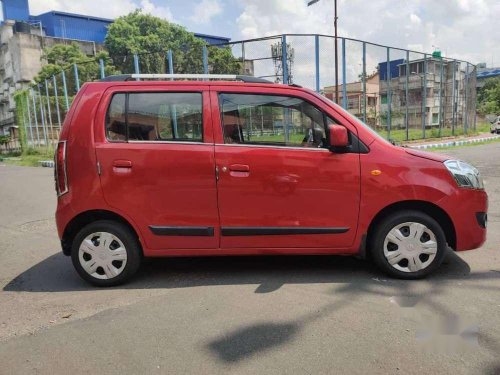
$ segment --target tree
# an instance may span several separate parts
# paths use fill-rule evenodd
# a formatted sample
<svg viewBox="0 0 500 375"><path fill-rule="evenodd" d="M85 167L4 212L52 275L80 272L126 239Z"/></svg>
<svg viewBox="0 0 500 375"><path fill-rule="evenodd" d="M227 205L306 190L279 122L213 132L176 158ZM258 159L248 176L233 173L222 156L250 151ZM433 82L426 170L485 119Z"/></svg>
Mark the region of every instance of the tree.
<svg viewBox="0 0 500 375"><path fill-rule="evenodd" d="M134 70L133 54L138 54L140 59L140 73L163 73L167 71L166 51L171 50L173 54L173 65L175 73L203 73L203 48L206 44L204 40L197 38L183 27L151 15L143 14L139 9L129 14L118 18L109 26L105 41L105 45L112 59L122 72L131 74ZM229 47L217 48L209 48L209 62L211 73L239 73L242 63L234 58Z"/></svg>
<svg viewBox="0 0 500 375"><path fill-rule="evenodd" d="M105 68L105 75L117 74L117 70L110 62L108 53L104 51L99 52L95 57L90 58L82 52L78 44L74 43L68 44L58 44L44 50L42 57L47 62L34 79L37 84L51 78L54 75L58 74L64 69L73 72L71 65L78 64L78 73L80 82L85 82L94 80L99 77L99 59L103 59L106 63Z"/></svg>
<svg viewBox="0 0 500 375"><path fill-rule="evenodd" d="M486 80L484 86L479 89L477 97L478 107L478 112L483 115L493 114L497 115L500 114L500 77L494 77Z"/></svg>

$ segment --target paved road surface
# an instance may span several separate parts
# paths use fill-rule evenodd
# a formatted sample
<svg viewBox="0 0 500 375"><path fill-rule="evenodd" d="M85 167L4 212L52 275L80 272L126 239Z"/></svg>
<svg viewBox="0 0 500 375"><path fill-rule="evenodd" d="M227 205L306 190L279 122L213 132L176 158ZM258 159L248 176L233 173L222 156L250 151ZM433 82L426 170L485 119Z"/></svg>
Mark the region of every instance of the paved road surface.
<svg viewBox="0 0 500 375"><path fill-rule="evenodd" d="M416 374L431 373L468 374L500 374L500 147L499 143L445 151L474 163L484 174L490 199L489 241L480 250L457 254L450 252L442 268L428 280L407 282L387 279L366 262L344 257L282 257L173 259L146 263L133 283L112 289L90 289L73 271L70 261L60 253L53 217L55 199L51 169L0 166L0 374L161 373L223 373L254 374L277 373L321 374L344 373Z"/></svg>

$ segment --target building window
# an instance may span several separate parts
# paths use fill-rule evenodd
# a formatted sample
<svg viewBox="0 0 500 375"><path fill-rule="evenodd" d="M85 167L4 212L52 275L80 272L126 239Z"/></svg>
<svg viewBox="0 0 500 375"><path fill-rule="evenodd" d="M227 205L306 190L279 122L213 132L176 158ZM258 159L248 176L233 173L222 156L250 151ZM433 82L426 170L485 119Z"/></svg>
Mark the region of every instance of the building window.
<svg viewBox="0 0 500 375"><path fill-rule="evenodd" d="M325 120L324 114L313 105L298 98L285 96L240 94L220 94L219 98L221 117L225 144L249 144L319 148L326 145Z"/></svg>
<svg viewBox="0 0 500 375"><path fill-rule="evenodd" d="M387 96L386 94L382 95L381 96L381 104L386 104L388 103Z"/></svg>
<svg viewBox="0 0 500 375"><path fill-rule="evenodd" d="M439 124L439 114L437 113L433 113L432 116L432 124Z"/></svg>
<svg viewBox="0 0 500 375"><path fill-rule="evenodd" d="M359 96L355 95L353 96L348 96L347 104L347 108L350 109L358 109L359 107Z"/></svg>

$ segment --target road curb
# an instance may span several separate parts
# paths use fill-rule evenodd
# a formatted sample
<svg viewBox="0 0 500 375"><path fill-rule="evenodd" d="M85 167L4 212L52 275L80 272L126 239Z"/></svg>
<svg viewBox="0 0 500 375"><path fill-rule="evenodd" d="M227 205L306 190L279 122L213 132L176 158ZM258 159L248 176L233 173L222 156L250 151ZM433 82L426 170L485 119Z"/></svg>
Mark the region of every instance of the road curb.
<svg viewBox="0 0 500 375"><path fill-rule="evenodd" d="M443 142L434 143L430 144L412 145L406 145L409 147L417 149L424 149L433 148L448 147L461 146L467 144L477 143L482 142L498 139L500 138L500 134L495 136L481 137L479 138L459 140Z"/></svg>
<svg viewBox="0 0 500 375"><path fill-rule="evenodd" d="M46 161L41 161L37 162L43 167L47 167L52 168L54 167L54 161L50 160L44 160Z"/></svg>

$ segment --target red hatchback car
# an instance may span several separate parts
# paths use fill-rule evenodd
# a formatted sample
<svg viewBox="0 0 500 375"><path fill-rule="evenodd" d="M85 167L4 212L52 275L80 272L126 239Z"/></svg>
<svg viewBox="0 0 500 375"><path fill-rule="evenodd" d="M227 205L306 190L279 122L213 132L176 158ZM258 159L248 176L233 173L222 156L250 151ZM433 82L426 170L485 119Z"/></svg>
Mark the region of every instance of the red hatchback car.
<svg viewBox="0 0 500 375"><path fill-rule="evenodd" d="M469 164L440 155L395 146L383 139L363 123L327 99L308 89L272 83L252 77L205 76L203 81L183 80L171 75L113 76L83 85L65 119L56 154L57 226L64 254L70 255L77 271L86 281L99 286L117 285L129 279L137 270L143 257L288 254L336 254L369 257L385 272L395 277L409 279L424 277L439 267L448 245L457 251L479 248L486 238L487 198L479 172Z"/></svg>

